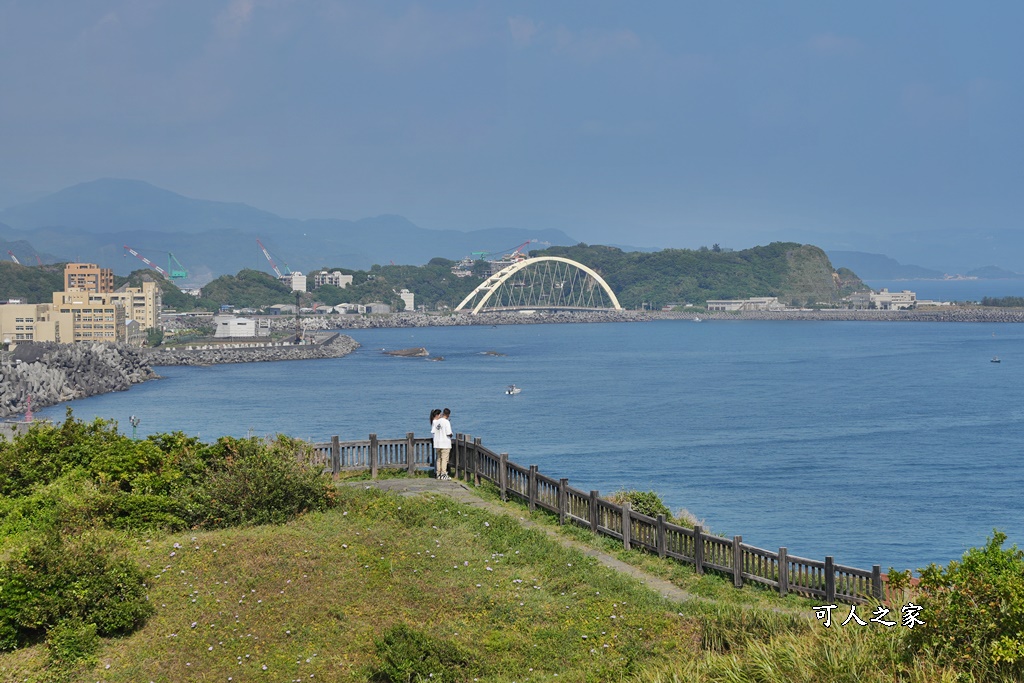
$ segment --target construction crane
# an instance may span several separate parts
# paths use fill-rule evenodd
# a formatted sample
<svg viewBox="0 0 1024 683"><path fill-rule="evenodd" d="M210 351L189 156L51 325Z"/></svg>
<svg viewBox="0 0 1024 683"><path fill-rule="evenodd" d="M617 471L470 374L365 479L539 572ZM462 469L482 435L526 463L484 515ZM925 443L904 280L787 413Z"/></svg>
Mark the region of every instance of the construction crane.
<svg viewBox="0 0 1024 683"><path fill-rule="evenodd" d="M21 265L20 262L10 249L7 253L10 255L10 256L14 263Z"/></svg>
<svg viewBox="0 0 1024 683"><path fill-rule="evenodd" d="M138 252L127 245L124 245L124 250L142 261L166 277L169 277L168 273L162 268L143 256Z"/></svg>
<svg viewBox="0 0 1024 683"><path fill-rule="evenodd" d="M278 278L282 278L287 274L292 274L286 262L284 266L285 273L283 274L274 261L269 252L263 244L257 237L256 242Z"/></svg>
<svg viewBox="0 0 1024 683"><path fill-rule="evenodd" d="M188 277L188 272L184 267L172 253L168 252L168 269L170 272L170 278L173 280L180 279L184 279ZM177 265L177 268L172 267L172 262Z"/></svg>

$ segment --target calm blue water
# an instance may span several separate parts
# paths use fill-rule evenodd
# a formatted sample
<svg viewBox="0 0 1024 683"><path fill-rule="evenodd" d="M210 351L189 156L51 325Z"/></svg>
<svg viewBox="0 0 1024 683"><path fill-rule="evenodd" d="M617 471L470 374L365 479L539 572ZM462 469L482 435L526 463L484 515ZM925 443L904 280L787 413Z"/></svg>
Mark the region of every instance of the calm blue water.
<svg viewBox="0 0 1024 683"><path fill-rule="evenodd" d="M126 432L131 413L141 417L140 433L180 430L212 440L215 436L283 433L316 440L365 438L370 431L391 439L410 431L427 436L429 408L451 406L455 430L482 438L487 446L581 489L608 492L624 488L656 490L673 510L685 507L717 533L742 534L746 542L765 548L787 547L791 554L820 559L829 553L846 565L914 568L959 557L967 547L982 545L994 527L1009 533L1011 543L1024 543L1024 325L856 322L663 321L647 323L396 329L351 332L364 348L344 359L158 369L165 378L122 392L73 402L76 416L116 418ZM445 362L383 356L379 350L423 346ZM512 381L524 388L518 397L502 393ZM37 412L61 420L64 406Z"/></svg>

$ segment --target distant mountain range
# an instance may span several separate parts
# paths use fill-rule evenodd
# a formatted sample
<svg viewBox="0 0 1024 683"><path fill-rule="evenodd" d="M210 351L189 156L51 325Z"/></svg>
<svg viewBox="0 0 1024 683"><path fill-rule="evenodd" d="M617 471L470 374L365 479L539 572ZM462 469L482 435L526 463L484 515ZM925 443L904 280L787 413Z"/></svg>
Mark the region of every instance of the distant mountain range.
<svg viewBox="0 0 1024 683"><path fill-rule="evenodd" d="M365 270L376 264L423 265L436 256L457 260L481 252L499 255L530 241L524 250L573 245L580 241L561 231L497 228L467 231L425 229L396 214L353 220L329 219L307 220L290 219L243 204L192 199L138 180L103 179L76 185L0 211L0 255L7 249L25 265L64 261L94 262L122 276L144 265L123 248L127 245L166 270L172 253L191 273L183 285L199 286L219 276L249 268L272 272L255 239L260 238L280 266L303 272L324 267ZM825 249L835 267L847 267L864 280L921 279L942 278L945 273L988 278L1021 278L1014 268L1024 271L1024 244L1015 230L984 235L940 230L933 234L908 233L886 236L886 255L862 251ZM865 236L830 236L807 233L801 241L819 246L864 243ZM896 258L930 264L925 267L900 263ZM623 251L657 251L623 246ZM958 270L947 263L970 264Z"/></svg>
<svg viewBox="0 0 1024 683"><path fill-rule="evenodd" d="M258 237L271 253L279 267L305 272L322 267L368 269L374 264L423 264L437 256L457 260L480 251L500 253L532 240L525 250L553 245L570 245L578 242L561 231L496 228L465 232L421 228L401 216L385 215L353 221L328 219L308 220L287 219L243 204L191 199L137 180L102 179L73 186L36 200L0 211L0 249L12 251L25 265L35 265L37 256L45 262L80 261L96 263L123 275L144 265L124 250L125 244L166 270L169 252L189 270L188 284L200 285L222 274L233 274L245 268L272 270L256 243Z"/></svg>
<svg viewBox="0 0 1024 683"><path fill-rule="evenodd" d="M830 260L836 268L846 267L854 272L863 280L905 280L942 279L946 277L964 276L982 279L1024 279L1024 274L1019 273L995 266L988 266L972 269L965 272L951 272L903 264L894 259L884 255L854 251L834 251L827 251Z"/></svg>

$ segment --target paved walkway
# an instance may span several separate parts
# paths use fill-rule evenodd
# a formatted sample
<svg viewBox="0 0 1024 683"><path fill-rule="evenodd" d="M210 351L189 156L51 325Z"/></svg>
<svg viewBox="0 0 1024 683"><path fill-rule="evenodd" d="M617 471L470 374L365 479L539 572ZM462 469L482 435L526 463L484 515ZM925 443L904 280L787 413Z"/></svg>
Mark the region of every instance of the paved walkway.
<svg viewBox="0 0 1024 683"><path fill-rule="evenodd" d="M344 485L372 485L379 489L408 496L430 494L440 494L453 498L459 502L495 513L513 516L525 527L540 530L555 541L591 557L607 567L635 578L665 598L676 602L701 601L706 599L687 592L668 581L647 573L604 552L571 539L546 526L535 523L522 515L523 509L515 504L485 500L475 493L469 485L456 480L440 481L433 478L414 477L351 482Z"/></svg>

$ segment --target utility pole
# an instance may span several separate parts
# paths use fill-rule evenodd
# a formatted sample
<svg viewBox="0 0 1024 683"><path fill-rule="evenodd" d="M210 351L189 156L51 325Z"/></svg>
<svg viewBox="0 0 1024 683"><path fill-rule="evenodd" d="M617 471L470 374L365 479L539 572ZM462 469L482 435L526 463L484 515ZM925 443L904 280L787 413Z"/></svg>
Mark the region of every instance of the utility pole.
<svg viewBox="0 0 1024 683"><path fill-rule="evenodd" d="M302 333L300 315L301 293L297 290L295 291L296 309L296 339L297 343L301 341Z"/></svg>

